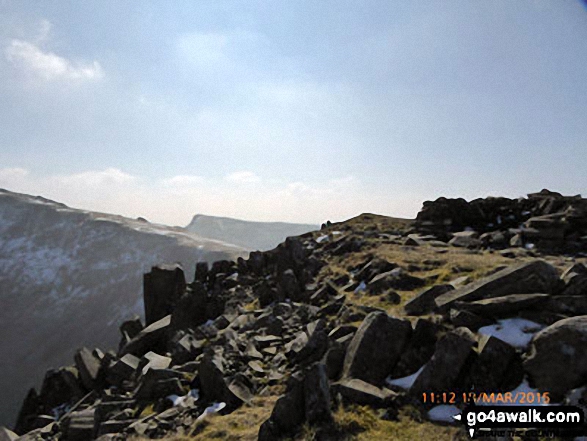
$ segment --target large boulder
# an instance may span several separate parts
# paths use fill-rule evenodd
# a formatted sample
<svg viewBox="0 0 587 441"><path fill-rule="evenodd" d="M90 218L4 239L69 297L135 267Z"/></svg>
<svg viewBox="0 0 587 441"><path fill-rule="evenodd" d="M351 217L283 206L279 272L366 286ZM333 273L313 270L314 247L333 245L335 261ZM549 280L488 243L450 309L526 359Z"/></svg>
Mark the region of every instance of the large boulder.
<svg viewBox="0 0 587 441"><path fill-rule="evenodd" d="M194 281L188 289L184 293L180 295L175 304L173 310L171 317L171 328L175 331L189 328L194 329L205 322L207 318L207 310L208 294L204 285L198 281Z"/></svg>
<svg viewBox="0 0 587 441"><path fill-rule="evenodd" d="M480 392L495 391L507 391L517 386L522 381L523 373L519 361L520 357L516 352L515 348L503 341L493 336L484 335L480 339L478 346L478 354L469 371L466 383L472 390Z"/></svg>
<svg viewBox="0 0 587 441"><path fill-rule="evenodd" d="M245 388L241 385L233 382L229 382L225 375L225 362L221 354L214 353L205 353L198 367L198 373L200 380L203 400L212 401L225 402L229 410L234 410L244 403L248 398L248 393L240 393Z"/></svg>
<svg viewBox="0 0 587 441"><path fill-rule="evenodd" d="M529 352L524 360L524 368L529 374L534 385L542 392L550 392L553 398L559 398L572 389L584 385L587 377L587 315L561 320L537 333L532 340Z"/></svg>
<svg viewBox="0 0 587 441"><path fill-rule="evenodd" d="M78 370L81 381L84 387L89 390L94 389L97 385L101 365L100 360L93 355L87 348L82 348L75 353L74 358L77 370Z"/></svg>
<svg viewBox="0 0 587 441"><path fill-rule="evenodd" d="M383 312L377 311L369 314L362 323L349 344L343 367L343 377L358 378L374 385L380 385L390 373L399 359L412 331L410 322L391 317Z"/></svg>
<svg viewBox="0 0 587 441"><path fill-rule="evenodd" d="M344 379L339 382L332 385L331 389L334 395L340 395L345 403L350 403L360 405L367 405L375 407L384 407L389 404L395 395L394 393L387 389L383 388L379 388L373 385L358 379Z"/></svg>
<svg viewBox="0 0 587 441"><path fill-rule="evenodd" d="M62 404L74 402L80 399L84 394L79 379L77 370L72 367L61 367L63 368L49 370L46 374L43 382L40 394L40 400L46 410L47 411Z"/></svg>
<svg viewBox="0 0 587 441"><path fill-rule="evenodd" d="M521 310L532 308L537 308L546 303L552 297L548 294L543 294L538 293L534 294L514 294L475 301L473 302L456 302L452 305L455 309L467 311L483 317L497 318L514 316Z"/></svg>
<svg viewBox="0 0 587 441"><path fill-rule="evenodd" d="M317 363L308 369L305 376L304 383L304 397L305 419L309 424L326 423L332 421L332 416L330 406L330 395L329 382L326 373L325 364Z"/></svg>
<svg viewBox="0 0 587 441"><path fill-rule="evenodd" d="M37 391L32 387L27 394L24 400L18 415L15 431L19 434L23 434L33 429L34 429L34 421L41 410L41 403Z"/></svg>
<svg viewBox="0 0 587 441"><path fill-rule="evenodd" d="M151 324L144 329L120 350L120 355L131 354L140 357L150 351L158 353L162 353L166 352L171 322L171 315L168 315Z"/></svg>
<svg viewBox="0 0 587 441"><path fill-rule="evenodd" d="M437 307L442 310L448 310L455 301L472 301L515 294L524 294L539 293L554 294L560 287L560 281L558 271L550 264L541 260L518 264L504 269L463 287L437 297L435 301Z"/></svg>
<svg viewBox="0 0 587 441"><path fill-rule="evenodd" d="M450 332L440 339L436 345L434 354L430 360L416 379L410 391L417 395L430 392L444 392L454 390L464 373L464 369L474 356L474 352L473 348L476 342L473 334L465 328L458 328L458 330Z"/></svg>
<svg viewBox="0 0 587 441"><path fill-rule="evenodd" d="M409 315L423 315L432 312L436 307L435 299L441 295L445 294L455 289L451 284L440 284L427 289L420 293L415 297L406 303L404 307L405 312Z"/></svg>
<svg viewBox="0 0 587 441"><path fill-rule="evenodd" d="M147 326L155 322L172 313L174 307L181 294L185 291L186 285L185 277L183 269L180 264L175 264L171 265L161 265L152 267L151 271L145 274L143 279L145 316L145 320Z"/></svg>
<svg viewBox="0 0 587 441"><path fill-rule="evenodd" d="M18 437L18 435L5 427L1 426L0 427L0 441L15 441Z"/></svg>

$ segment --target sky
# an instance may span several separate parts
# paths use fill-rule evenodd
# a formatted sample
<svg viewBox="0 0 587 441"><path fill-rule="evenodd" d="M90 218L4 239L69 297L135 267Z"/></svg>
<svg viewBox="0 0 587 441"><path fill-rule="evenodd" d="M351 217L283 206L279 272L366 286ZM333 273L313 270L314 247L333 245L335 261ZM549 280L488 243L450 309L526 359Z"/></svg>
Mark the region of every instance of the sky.
<svg viewBox="0 0 587 441"><path fill-rule="evenodd" d="M520 196L546 188L568 194L587 193L587 6L580 0L408 1L222 1L56 1L0 0L0 188L47 197L77 208L120 214L172 225L186 225L196 213L253 220L320 223L347 219L364 212L414 218L425 200L448 197Z"/></svg>

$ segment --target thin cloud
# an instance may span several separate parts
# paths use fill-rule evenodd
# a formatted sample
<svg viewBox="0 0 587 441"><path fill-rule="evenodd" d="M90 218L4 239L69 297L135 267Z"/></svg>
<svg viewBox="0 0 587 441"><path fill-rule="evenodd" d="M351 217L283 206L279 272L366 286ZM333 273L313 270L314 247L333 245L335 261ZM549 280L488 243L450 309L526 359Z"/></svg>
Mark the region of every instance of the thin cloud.
<svg viewBox="0 0 587 441"><path fill-rule="evenodd" d="M107 185L117 185L134 183L139 179L116 168L109 168L101 171L90 171L69 175L58 176L54 178L60 183L67 185L101 187Z"/></svg>
<svg viewBox="0 0 587 441"><path fill-rule="evenodd" d="M96 60L89 64L75 63L63 57L57 55L51 52L44 52L36 45L26 41L14 39L5 49L5 55L7 60L15 67L46 81L52 81L61 79L82 81L84 80L93 81L102 79L105 74L100 64Z"/></svg>
<svg viewBox="0 0 587 441"><path fill-rule="evenodd" d="M227 175L225 179L230 182L243 183L251 183L260 182L261 178L253 172L249 171L238 171Z"/></svg>

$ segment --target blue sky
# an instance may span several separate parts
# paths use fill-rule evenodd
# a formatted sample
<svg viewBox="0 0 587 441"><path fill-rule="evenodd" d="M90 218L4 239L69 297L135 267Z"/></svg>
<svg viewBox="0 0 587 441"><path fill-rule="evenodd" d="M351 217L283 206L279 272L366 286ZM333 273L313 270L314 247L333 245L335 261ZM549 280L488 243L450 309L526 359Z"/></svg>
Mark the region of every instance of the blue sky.
<svg viewBox="0 0 587 441"><path fill-rule="evenodd" d="M587 10L580 0L355 2L341 1L247 1L101 2L0 0L0 167L0 187L50 197L76 207L144 217L157 222L184 225L195 212L248 219L314 222L345 219L366 211L413 218L424 200L443 196L471 198L498 195L517 197L546 187L568 194L587 193Z"/></svg>

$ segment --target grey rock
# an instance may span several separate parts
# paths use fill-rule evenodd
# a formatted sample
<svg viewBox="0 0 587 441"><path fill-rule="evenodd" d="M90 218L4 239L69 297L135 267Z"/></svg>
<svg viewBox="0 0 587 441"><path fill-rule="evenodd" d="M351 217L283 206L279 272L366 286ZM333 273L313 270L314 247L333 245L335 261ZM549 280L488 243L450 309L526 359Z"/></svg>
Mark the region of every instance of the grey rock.
<svg viewBox="0 0 587 441"><path fill-rule="evenodd" d="M537 333L531 341L530 349L524 361L524 368L530 376L533 384L542 392L550 392L553 399L560 398L568 391L584 384L587 373L587 316L578 316L559 321Z"/></svg>
<svg viewBox="0 0 587 441"><path fill-rule="evenodd" d="M568 316L587 315L587 295L560 295L550 297L546 303L544 309L552 313L564 314Z"/></svg>
<svg viewBox="0 0 587 441"><path fill-rule="evenodd" d="M360 405L366 405L374 407L387 407L395 396L394 393L384 388L379 388L373 385L358 379L344 379L339 382L334 384L331 386L332 394L335 395L340 394L344 402Z"/></svg>
<svg viewBox="0 0 587 441"><path fill-rule="evenodd" d="M560 280L556 268L546 262L538 260L527 263L523 263L507 268L460 288L437 297L434 303L442 310L448 310L455 301L473 301L512 294L521 294L542 293L553 294L560 286Z"/></svg>
<svg viewBox="0 0 587 441"><path fill-rule="evenodd" d="M0 426L0 441L15 441L18 437L18 435L7 428L3 426Z"/></svg>
<svg viewBox="0 0 587 441"><path fill-rule="evenodd" d="M179 295L172 310L171 321L171 327L174 331L189 328L193 329L207 321L207 316L208 294L203 284L199 282L194 282L187 291Z"/></svg>
<svg viewBox="0 0 587 441"><path fill-rule="evenodd" d="M375 385L381 384L397 363L410 336L412 329L409 322L393 318L382 312L373 312L367 316L355 334L348 347L344 363L343 377L357 378Z"/></svg>
<svg viewBox="0 0 587 441"><path fill-rule="evenodd" d="M437 392L453 390L463 373L462 371L469 358L474 355L473 348L476 342L473 335L468 335L461 331L467 328L459 328L460 332L454 331L447 334L438 341L433 357L425 366L423 370L416 379L411 389L416 396L424 392Z"/></svg>
<svg viewBox="0 0 587 441"><path fill-rule="evenodd" d="M466 383L474 390L479 392L496 391L505 391L511 389L505 389L512 383L511 374L516 372L514 365L515 361L519 358L514 347L503 341L492 336L485 336L480 337L479 344L478 355L472 365L467 378ZM522 380L523 370L517 370L518 376L513 381L515 388Z"/></svg>
<svg viewBox="0 0 587 441"><path fill-rule="evenodd" d="M450 320L452 324L456 327L465 327L475 332L482 327L490 325L495 322L490 318L480 316L472 312L465 310L461 310L451 309L449 315Z"/></svg>
<svg viewBox="0 0 587 441"><path fill-rule="evenodd" d="M198 262L196 265L195 271L194 282L198 282L202 284L206 284L208 280L209 268L208 262L203 261L205 262Z"/></svg>
<svg viewBox="0 0 587 441"><path fill-rule="evenodd" d="M137 400L154 400L165 397L169 395L182 395L182 387L179 380L183 378L182 373L171 369L160 369L152 368L147 371L145 375L143 375L134 395Z"/></svg>
<svg viewBox="0 0 587 441"><path fill-rule="evenodd" d="M77 370L78 370L81 381L84 387L89 390L94 389L97 385L101 364L99 360L86 348L82 348L75 353L74 358Z"/></svg>
<svg viewBox="0 0 587 441"><path fill-rule="evenodd" d="M172 359L169 357L163 356L151 351L143 356L140 363L141 374L144 376L149 369L166 369L170 366Z"/></svg>
<svg viewBox="0 0 587 441"><path fill-rule="evenodd" d="M460 310L468 311L483 317L497 318L514 316L521 310L532 308L539 308L547 303L551 296L548 294L534 293L536 294L513 294L470 302L462 302L458 301L453 303L453 308Z"/></svg>
<svg viewBox="0 0 587 441"><path fill-rule="evenodd" d="M435 299L439 296L451 291L455 289L451 284L443 284L441 285L436 285L422 292L405 304L404 309L408 315L423 315L432 312L436 307Z"/></svg>
<svg viewBox="0 0 587 441"><path fill-rule="evenodd" d="M448 242L450 246L451 245L456 247L471 248L478 248L482 245L482 241L478 237L478 233L474 231L464 231L462 232L458 232L453 234L453 238Z"/></svg>
<svg viewBox="0 0 587 441"><path fill-rule="evenodd" d="M411 290L419 288L425 285L425 281L422 279L408 274L400 268L396 268L388 272L377 275L367 284L368 291L373 294L379 294L389 289L402 290Z"/></svg>
<svg viewBox="0 0 587 441"><path fill-rule="evenodd" d="M309 424L326 423L332 421L332 415L330 407L330 392L328 378L327 378L325 366L321 363L317 363L310 367L305 375L304 384L304 397L305 419Z"/></svg>
<svg viewBox="0 0 587 441"><path fill-rule="evenodd" d="M140 359L132 354L126 354L107 368L106 374L106 378L109 383L116 385L121 385L123 381L131 379L138 368L140 363Z"/></svg>
<svg viewBox="0 0 587 441"><path fill-rule="evenodd" d="M62 367L64 368L50 370L46 373L41 390L39 398L47 411L62 404L70 402L74 402L82 398L84 394L78 377L78 373L76 369L72 367Z"/></svg>
<svg viewBox="0 0 587 441"><path fill-rule="evenodd" d="M122 349L120 355L131 354L140 357L150 351L161 353L166 352L167 346L167 342L169 334L171 321L171 315L167 315L161 319L151 324L144 329L124 347Z"/></svg>
<svg viewBox="0 0 587 441"><path fill-rule="evenodd" d="M172 265L161 265L152 267L151 272L144 274L143 288L146 326L148 326L160 320L166 316L172 313L174 306L181 295L185 291L186 285L183 268L178 264Z"/></svg>
<svg viewBox="0 0 587 441"><path fill-rule="evenodd" d="M88 409L80 411L73 412L66 418L65 427L65 439L68 441L86 441L94 438L94 417L95 409Z"/></svg>

